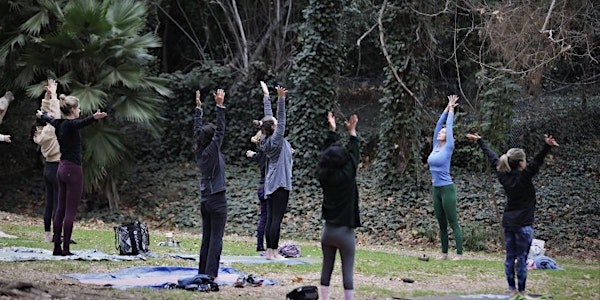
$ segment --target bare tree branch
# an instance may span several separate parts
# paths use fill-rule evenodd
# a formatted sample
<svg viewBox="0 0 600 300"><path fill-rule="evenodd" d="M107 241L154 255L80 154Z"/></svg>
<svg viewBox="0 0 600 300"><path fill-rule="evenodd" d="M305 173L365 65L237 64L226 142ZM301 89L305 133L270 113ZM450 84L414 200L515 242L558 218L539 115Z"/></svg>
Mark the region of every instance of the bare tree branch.
<svg viewBox="0 0 600 300"><path fill-rule="evenodd" d="M236 0L232 0L231 3L233 10L235 19L239 32L241 43L240 47L241 49L241 53L244 73L247 74L249 70L248 52L249 52L248 48L248 44L243 25L237 6Z"/></svg>
<svg viewBox="0 0 600 300"><path fill-rule="evenodd" d="M436 13L432 14L424 13L419 11L415 9L410 5L409 6L411 10L420 15L428 17L434 17L447 12L449 11L448 9L449 3L450 5L450 0L446 0L445 6L444 9Z"/></svg>
<svg viewBox="0 0 600 300"><path fill-rule="evenodd" d="M544 33L549 32L549 33L550 38L552 34L552 30L547 31L546 28L550 19L552 12L553 9L555 5L556 0L552 0L552 1L548 10L547 15L545 19L544 23L540 31L540 33Z"/></svg>
<svg viewBox="0 0 600 300"><path fill-rule="evenodd" d="M391 60L391 58L387 50L387 47L385 43L384 30L382 20L385 9L387 5L387 0L384 1L381 8L379 12L378 21L380 42L381 44L382 50L388 64L388 66L392 72L395 78L402 87L415 101L419 106L423 107L422 103L416 96L405 84L399 75Z"/></svg>

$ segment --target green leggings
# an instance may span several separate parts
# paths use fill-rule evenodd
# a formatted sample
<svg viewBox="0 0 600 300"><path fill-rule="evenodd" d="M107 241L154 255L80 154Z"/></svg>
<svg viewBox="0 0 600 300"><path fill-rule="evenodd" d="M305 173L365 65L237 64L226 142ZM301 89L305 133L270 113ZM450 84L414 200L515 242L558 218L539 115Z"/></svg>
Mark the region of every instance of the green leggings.
<svg viewBox="0 0 600 300"><path fill-rule="evenodd" d="M433 187L433 200L434 212L439 224L440 232L440 236L442 247L442 253L447 254L448 252L448 222L452 228L455 237L457 254L462 254L463 250L463 246L462 231L458 222L457 211L457 198L454 184L438 187Z"/></svg>

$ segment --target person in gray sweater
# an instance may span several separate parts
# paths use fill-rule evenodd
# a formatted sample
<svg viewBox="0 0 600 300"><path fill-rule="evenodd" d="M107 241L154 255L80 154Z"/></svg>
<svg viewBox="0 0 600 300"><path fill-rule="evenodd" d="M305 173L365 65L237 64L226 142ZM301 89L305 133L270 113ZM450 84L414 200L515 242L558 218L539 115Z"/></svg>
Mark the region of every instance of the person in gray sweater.
<svg viewBox="0 0 600 300"><path fill-rule="evenodd" d="M260 84L263 91L264 116L261 128L264 137L260 146L267 159L264 189L267 206L267 219L265 227L266 251L265 259L272 260L285 259L278 251L280 236L280 226L287 208L290 192L292 188L292 148L290 144L284 136L286 127L286 115L285 104L287 89L277 85L276 90L278 95L277 108L277 118L273 117L268 89L265 83L261 81Z"/></svg>
<svg viewBox="0 0 600 300"><path fill-rule="evenodd" d="M225 193L226 188L225 169L225 161L221 149L223 142L225 130L225 109L224 102L225 92L220 88L214 95L216 106L216 125L204 122L202 104L200 97L200 91L196 91L196 107L194 111L194 136L195 140L194 151L196 163L201 172L200 183L200 208L202 219L202 237L199 255L199 274L206 274L216 278L218 274L218 270L223 243L223 239L227 217L227 201Z"/></svg>

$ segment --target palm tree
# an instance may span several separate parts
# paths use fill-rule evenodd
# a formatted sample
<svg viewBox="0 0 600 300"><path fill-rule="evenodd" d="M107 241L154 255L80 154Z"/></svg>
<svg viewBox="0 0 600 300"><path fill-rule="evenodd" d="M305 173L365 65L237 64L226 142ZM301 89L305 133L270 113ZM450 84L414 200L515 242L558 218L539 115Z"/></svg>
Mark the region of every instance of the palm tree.
<svg viewBox="0 0 600 300"><path fill-rule="evenodd" d="M149 75L155 58L148 50L161 46L159 39L150 32L145 33L147 9L145 1L123 0L40 0L36 1L10 1L11 11L26 19L0 47L0 76L13 79L4 83L14 90L24 90L29 97L37 99L43 94L46 78L55 78L59 84L59 92L80 97L82 114L88 114L99 108L109 111L108 124L88 127L84 132L84 173L86 190L98 191L108 197L110 209L118 209L117 179L123 165L132 161L130 155L132 146L126 139L122 127L133 124L144 127L154 134L160 134L160 118L157 109L163 97L171 97L166 80Z"/></svg>

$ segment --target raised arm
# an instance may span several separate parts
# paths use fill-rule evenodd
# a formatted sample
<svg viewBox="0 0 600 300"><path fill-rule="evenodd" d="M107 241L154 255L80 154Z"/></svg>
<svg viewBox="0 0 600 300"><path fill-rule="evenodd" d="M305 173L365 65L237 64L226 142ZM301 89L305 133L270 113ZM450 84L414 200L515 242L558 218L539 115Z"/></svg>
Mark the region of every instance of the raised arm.
<svg viewBox="0 0 600 300"><path fill-rule="evenodd" d="M349 121L345 121L345 125L348 132L350 136L348 143L348 149L350 156L354 163L355 167L357 167L360 161L360 150L359 141L357 137L356 130L356 126L358 122L358 118L355 114L350 117Z"/></svg>
<svg viewBox="0 0 600 300"><path fill-rule="evenodd" d="M197 90L195 96L196 107L195 107L193 115L193 124L194 134L195 134L200 130L204 123L203 122L203 112L201 98L200 92L201 91Z"/></svg>
<svg viewBox="0 0 600 300"><path fill-rule="evenodd" d="M273 115L268 88L264 81L260 81L261 88L263 92L263 103L264 115L265 117L269 116L272 117Z"/></svg>
<svg viewBox="0 0 600 300"><path fill-rule="evenodd" d="M213 94L215 102L217 107L216 112L217 117L216 118L217 127L214 135L213 140L220 150L222 145L224 138L226 122L225 117L225 113L226 107L225 109L224 103L225 93L223 89L218 89L216 93Z"/></svg>
<svg viewBox="0 0 600 300"><path fill-rule="evenodd" d="M446 131L446 146L452 148L454 148L455 141L454 140L453 132L454 114L454 108L458 105L457 103L458 99L459 99L457 95L452 95L448 96L448 104L445 110L445 113L447 110Z"/></svg>
<svg viewBox="0 0 600 300"><path fill-rule="evenodd" d="M278 94L277 111L277 125L273 134L272 139L272 143L275 145L280 146L284 138L285 131L286 127L286 116L285 103L287 91L286 89L278 85L276 88Z"/></svg>
<svg viewBox="0 0 600 300"><path fill-rule="evenodd" d="M434 149L437 147L438 143L437 137L440 131L443 127L444 123L445 123L448 116L447 107L446 109L441 115L436 124L433 135L433 147Z"/></svg>
<svg viewBox="0 0 600 300"><path fill-rule="evenodd" d="M41 103L41 110L48 113L51 116L57 119L61 117L60 106L59 101L57 97L57 86L56 81L52 79L48 79L47 84L45 87L46 93L45 91L45 96Z"/></svg>
<svg viewBox="0 0 600 300"><path fill-rule="evenodd" d="M545 142L541 150L534 157L533 161L527 165L528 166L524 169L524 173L528 174L532 177L538 172L540 167L543 165L545 157L549 152L552 147L557 147L559 146L555 139L550 135L545 134L544 136Z"/></svg>
<svg viewBox="0 0 600 300"><path fill-rule="evenodd" d="M469 140L474 141L476 141L480 147L483 151L492 167L494 171L495 170L499 159L498 155L494 152L486 142L482 139L480 135L476 133L477 134L467 134L466 136Z"/></svg>
<svg viewBox="0 0 600 300"><path fill-rule="evenodd" d="M329 112L327 117L328 125L329 130L328 131L324 142L323 149L324 150L334 143L339 139L339 136L336 131L336 124L335 117L332 112Z"/></svg>

